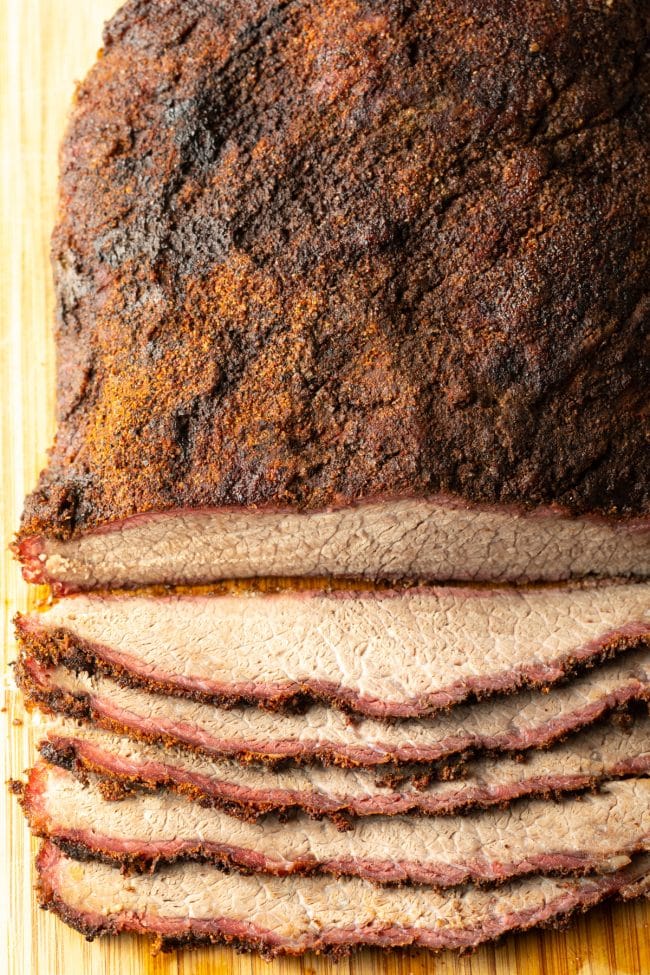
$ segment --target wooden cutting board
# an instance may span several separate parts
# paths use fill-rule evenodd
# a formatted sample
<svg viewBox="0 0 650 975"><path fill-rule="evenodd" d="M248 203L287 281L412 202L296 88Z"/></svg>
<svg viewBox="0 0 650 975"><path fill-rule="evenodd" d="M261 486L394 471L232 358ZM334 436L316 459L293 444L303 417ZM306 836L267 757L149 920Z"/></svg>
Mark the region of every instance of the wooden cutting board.
<svg viewBox="0 0 650 975"><path fill-rule="evenodd" d="M14 613L35 604L39 592L28 591L6 549L17 524L25 491L34 484L53 433L54 356L51 336L52 294L48 260L48 238L54 218L57 149L76 79L82 78L101 44L101 23L115 11L118 0L0 0L1 197L0 206L0 392L2 396L0 524L2 528L1 587L3 614L4 698L0 721L3 739L1 781L20 774L31 762L33 737L38 734L37 718L25 716L14 687L8 663L15 654L11 622ZM35 843L30 840L16 801L3 790L0 806L0 832L2 839L0 907L0 969L12 975L115 975L150 972L159 975L253 975L317 975L334 970L339 975L571 975L647 975L650 971L650 904L637 904L601 909L573 922L567 931L517 936L464 958L449 953L435 958L416 952L382 955L366 951L336 967L326 959L280 960L270 965L223 948L151 958L148 947L132 938L87 944L82 937L36 907L32 886Z"/></svg>

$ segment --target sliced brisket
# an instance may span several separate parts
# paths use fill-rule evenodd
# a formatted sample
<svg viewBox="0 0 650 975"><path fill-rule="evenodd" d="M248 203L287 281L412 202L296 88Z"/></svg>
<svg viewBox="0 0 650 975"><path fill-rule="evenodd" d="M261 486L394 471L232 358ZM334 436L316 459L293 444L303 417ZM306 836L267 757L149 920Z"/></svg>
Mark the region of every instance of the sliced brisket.
<svg viewBox="0 0 650 975"><path fill-rule="evenodd" d="M610 896L633 897L647 892L650 857L642 855L630 865L609 874L572 878L530 877L509 882L495 891L469 886L456 889L454 895L428 887L382 887L357 878L305 877L266 877L225 874L210 864L185 863L168 866L154 873L125 876L116 868L97 861L81 863L66 857L55 845L45 842L37 859L40 903L89 938L128 931L151 936L162 950L224 942L271 957L280 954L301 954L307 951L341 953L364 945L381 947L416 946L434 949L469 948L512 931L558 922L575 911L584 911Z"/></svg>
<svg viewBox="0 0 650 975"><path fill-rule="evenodd" d="M119 802L105 802L95 784L86 787L70 772L41 763L31 770L23 794L23 805L32 833L55 841L76 856L95 857L144 869L179 860L197 860L278 876L313 872L360 877L382 883L415 883L447 887L470 882L497 882L527 874L607 872L625 865L632 856L650 847L650 779L632 779L605 785L598 794L550 802L542 799L522 800L506 810L491 810L441 818L406 816L364 818L350 831L340 832L329 819L317 821L300 815L287 823L268 816L263 823L246 822L166 792L129 798Z"/></svg>
<svg viewBox="0 0 650 975"><path fill-rule="evenodd" d="M46 612L17 618L17 632L22 642L49 661L87 667L146 688L214 704L258 702L271 707L313 701L331 702L369 716L417 717L474 696L516 689L522 685L550 685L575 667L633 646L650 648L650 584L608 585L583 588L496 589L437 588L387 592L289 592L250 596L79 596L61 600Z"/></svg>
<svg viewBox="0 0 650 975"><path fill-rule="evenodd" d="M53 721L39 747L47 760L72 770L83 778L96 772L102 780L104 794L115 797L141 789L168 789L249 820L269 811L284 813L300 809L314 816L329 815L340 828L349 824L349 817L416 813L442 815L473 807L490 807L524 796L547 796L591 788L609 779L650 773L650 717L639 716L630 726L599 723L546 750L530 750L523 759L506 755L476 758L465 765L461 779L439 780L406 772L394 781L382 781L376 771L310 765L276 769L271 777L268 769L224 759L216 760L178 747L157 745L114 734L91 725L66 720Z"/></svg>
<svg viewBox="0 0 650 975"><path fill-rule="evenodd" d="M650 575L646 327L648 62L643 57L648 23L643 3L554 0L477 6L469 0L422 0L406 9L394 0L325 4L317 0L235 2L130 0L106 28L102 56L79 88L62 152L58 225L53 240L58 329L58 431L47 469L26 504L17 548L28 579L81 588L161 582L198 582L231 576L325 573L465 579L560 579L591 574Z"/></svg>
<svg viewBox="0 0 650 975"><path fill-rule="evenodd" d="M636 700L646 700L650 693L650 652L634 650L547 693L533 690L456 707L431 718L405 720L391 724L368 718L351 723L339 710L315 706L302 715L274 714L257 708L237 707L227 710L181 698L164 696L124 686L108 678L76 673L62 666L50 667L23 653L16 667L16 675L29 703L71 716L88 717L102 726L148 740L180 745L205 754L248 760L277 761L287 759L348 765L372 766L390 763L433 763L470 750L513 751L544 746L592 722L612 709Z"/></svg>

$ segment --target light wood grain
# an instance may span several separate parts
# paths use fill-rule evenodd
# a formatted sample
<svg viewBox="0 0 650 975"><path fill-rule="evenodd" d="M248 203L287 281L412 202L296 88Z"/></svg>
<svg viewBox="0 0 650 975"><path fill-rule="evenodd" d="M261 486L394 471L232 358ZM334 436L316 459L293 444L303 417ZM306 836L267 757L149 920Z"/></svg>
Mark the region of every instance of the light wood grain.
<svg viewBox="0 0 650 975"><path fill-rule="evenodd" d="M52 295L48 258L48 238L54 218L57 149L74 85L91 64L100 45L101 24L116 9L115 0L0 0L1 199L0 246L0 391L2 395L0 524L2 528L1 589L3 611L4 707L0 717L3 737L1 780L20 773L29 764L35 721L24 717L7 662L15 655L11 619L16 610L35 603L38 593L28 591L6 549L19 517L24 493L34 482L53 432L54 357L51 335ZM0 899L2 969L12 975L127 975L138 972L154 975L258 975L321 975L334 969L340 975L566 975L643 975L650 972L650 906L640 904L602 909L574 922L567 931L511 937L496 948L488 947L465 959L449 954L433 958L419 952L381 956L367 951L334 967L327 960L277 961L271 965L221 949L151 958L147 946L132 938L90 944L36 907L32 889L34 844L29 837L16 802L3 791L0 815L2 889Z"/></svg>

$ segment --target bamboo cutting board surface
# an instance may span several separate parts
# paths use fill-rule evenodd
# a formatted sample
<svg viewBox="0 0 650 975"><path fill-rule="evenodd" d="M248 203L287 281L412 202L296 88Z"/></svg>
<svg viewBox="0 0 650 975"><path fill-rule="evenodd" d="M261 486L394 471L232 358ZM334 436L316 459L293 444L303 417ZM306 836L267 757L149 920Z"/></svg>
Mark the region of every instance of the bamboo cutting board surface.
<svg viewBox="0 0 650 975"><path fill-rule="evenodd" d="M3 736L1 780L20 775L30 762L33 738L38 735L38 718L25 716L14 687L8 663L15 654L11 622L14 612L34 606L39 593L28 591L6 549L17 524L25 491L33 486L53 432L54 355L51 335L52 295L48 258L48 238L54 218L57 149L76 79L82 78L99 49L102 23L116 10L117 0L0 0L0 80L1 170L0 267L0 392L2 396L0 524L2 528L3 706L0 718ZM17 802L4 789L0 809L1 857L0 928L0 970L12 975L193 975L322 975L333 970L340 975L570 975L647 975L650 971L650 904L605 907L573 922L568 930L515 936L462 959L452 953L433 958L419 951L384 956L367 951L338 964L315 958L268 963L221 948L152 958L146 945L133 938L86 943L82 937L36 907L33 891L33 856L37 845L29 838Z"/></svg>

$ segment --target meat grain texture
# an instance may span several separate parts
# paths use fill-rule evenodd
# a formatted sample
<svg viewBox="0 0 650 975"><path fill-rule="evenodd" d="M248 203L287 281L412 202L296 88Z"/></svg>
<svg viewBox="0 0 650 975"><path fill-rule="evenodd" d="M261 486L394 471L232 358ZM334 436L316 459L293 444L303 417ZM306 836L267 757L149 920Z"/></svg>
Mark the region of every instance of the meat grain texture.
<svg viewBox="0 0 650 975"><path fill-rule="evenodd" d="M105 28L103 54L79 88L61 154L59 218L51 243L57 302L58 428L49 461L26 504L15 547L27 581L50 583L55 592L293 574L498 583L650 577L650 513L647 439L648 115L650 10L635 0L439 0L129 0ZM513 606L555 597L509 589L502 633L497 609L475 619L470 653L452 620L445 644L423 641L423 620L371 620L361 643L340 648L340 632L355 625L325 616L346 601L320 596L324 617L303 633L304 657L285 660L259 618L260 644L243 666L240 639L206 645L193 618L192 599L77 602L76 607L140 612L141 626L75 618L67 601L44 617L19 619L23 648L15 671L29 705L93 723L113 744L86 735L51 737L43 752L67 770L39 764L24 797L33 828L47 837L37 862L41 902L88 936L129 930L152 935L163 948L225 941L269 955L383 946L470 947L510 931L553 922L612 897L647 893L647 779L643 722L621 747L597 748L598 718L649 697L645 586L579 589L549 628L529 627ZM110 864L69 855L152 865L159 859L198 858L129 877ZM297 815L288 826L258 813L291 809L359 817L355 823ZM618 775L595 796L547 802L531 795L586 787ZM377 611L414 605L404 593L360 598ZM614 653L617 657L544 693L539 686ZM530 797L509 808L451 816L468 806L514 799L522 791ZM314 703L305 714L273 714L248 704ZM471 760L461 786L434 780L462 758ZM512 773L517 753L547 746L557 750L533 755L529 775ZM580 729L586 737L563 765L561 740ZM427 780L400 790L399 777L418 767ZM169 790L108 802L138 785ZM268 871L254 877L219 872L215 864ZM362 876L270 876L310 870ZM271 631L270 608L293 596L258 603ZM375 886L366 879L413 882L400 888ZM405 815L416 810L449 814L440 820ZM354 724L331 703L362 712ZM262 804L260 779L278 786ZM543 875L563 869L586 874L565 879ZM369 631L383 633L383 662ZM392 785L367 781L383 768ZM467 881L505 881L492 891ZM429 884L460 884L451 895Z"/></svg>
<svg viewBox="0 0 650 975"><path fill-rule="evenodd" d="M103 55L80 87L61 155L60 220L53 237L59 362L58 431L49 463L25 508L18 547L29 578L72 587L164 581L197 582L217 576L327 572L467 578L561 578L592 573L649 574L646 327L648 62L643 53L649 18L645 4L520 0L516 3L276 0L217 4L204 0L130 0L105 28ZM139 560L143 539L149 542L149 560Z"/></svg>

